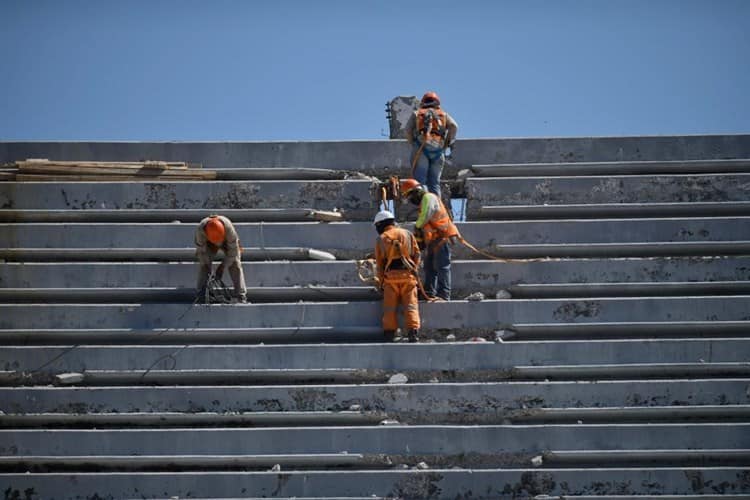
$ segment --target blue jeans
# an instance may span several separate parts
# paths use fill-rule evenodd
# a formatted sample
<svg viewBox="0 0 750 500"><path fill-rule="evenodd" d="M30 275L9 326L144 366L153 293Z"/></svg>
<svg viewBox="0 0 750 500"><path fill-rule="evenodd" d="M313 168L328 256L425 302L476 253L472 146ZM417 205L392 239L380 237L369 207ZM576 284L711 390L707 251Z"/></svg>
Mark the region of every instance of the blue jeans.
<svg viewBox="0 0 750 500"><path fill-rule="evenodd" d="M445 155L443 150L433 152L429 152L423 149L417 162L414 171L414 178L421 184L425 185L428 191L433 193L441 198L440 182L441 176L445 161ZM420 147L417 145L413 148L412 155L412 160Z"/></svg>
<svg viewBox="0 0 750 500"><path fill-rule="evenodd" d="M424 263L425 279L424 284L425 290L428 295L440 297L445 300L450 300L451 294L451 252L449 243L445 242L436 249L440 240L428 246L425 257Z"/></svg>

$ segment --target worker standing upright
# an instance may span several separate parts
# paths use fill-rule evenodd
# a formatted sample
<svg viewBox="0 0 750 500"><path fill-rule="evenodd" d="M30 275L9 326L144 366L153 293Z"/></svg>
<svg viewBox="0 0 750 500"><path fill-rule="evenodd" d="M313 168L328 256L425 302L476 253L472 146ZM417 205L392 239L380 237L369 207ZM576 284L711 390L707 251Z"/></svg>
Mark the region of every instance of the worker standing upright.
<svg viewBox="0 0 750 500"><path fill-rule="evenodd" d="M448 113L441 109L439 96L431 91L424 94L421 100L419 109L411 115L406 125L406 137L412 146L412 155L411 159L412 175L417 181L426 186L428 191L441 197L440 184L441 176L445 161L445 152L447 148L453 148L458 126L456 122Z"/></svg>
<svg viewBox="0 0 750 500"><path fill-rule="evenodd" d="M414 179L406 179L400 182L401 195L419 207L419 214L415 226L415 233L417 240L422 239L425 248L424 269L425 276L424 287L428 296L450 301L451 293L451 251L450 246L459 238L460 234L439 196L433 193L426 191L422 185Z"/></svg>
<svg viewBox="0 0 750 500"><path fill-rule="evenodd" d="M375 245L375 257L377 269L377 276L383 295L383 310L382 323L385 340L389 342L393 341L398 325L397 309L400 304L403 309L405 327L407 328L409 342L416 342L419 336L420 320L418 305L418 271L420 259L420 251L415 237L408 231L398 226L391 211L384 210L375 215L374 225L378 234Z"/></svg>
<svg viewBox="0 0 750 500"><path fill-rule="evenodd" d="M212 261L220 248L224 254L223 262L216 269L215 276L220 280L224 272L227 267L234 286L235 296L240 303L246 303L246 289L241 260L241 250L240 241L234 226L228 218L220 215L212 215L201 220L195 234L196 255L199 262L199 269L197 283L199 294L205 287L212 269Z"/></svg>

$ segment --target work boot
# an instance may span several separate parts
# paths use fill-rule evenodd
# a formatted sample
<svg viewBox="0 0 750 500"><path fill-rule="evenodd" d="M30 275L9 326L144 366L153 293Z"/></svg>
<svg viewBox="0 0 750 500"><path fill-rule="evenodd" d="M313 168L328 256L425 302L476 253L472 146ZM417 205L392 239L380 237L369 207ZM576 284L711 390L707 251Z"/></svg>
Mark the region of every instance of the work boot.
<svg viewBox="0 0 750 500"><path fill-rule="evenodd" d="M419 338L419 329L410 329L408 332L408 339L409 343L414 343L418 342Z"/></svg>
<svg viewBox="0 0 750 500"><path fill-rule="evenodd" d="M246 304L248 303L247 299L245 295L240 295L235 299L236 303L242 304Z"/></svg>
<svg viewBox="0 0 750 500"><path fill-rule="evenodd" d="M384 330L383 333L385 342L394 342L396 330Z"/></svg>

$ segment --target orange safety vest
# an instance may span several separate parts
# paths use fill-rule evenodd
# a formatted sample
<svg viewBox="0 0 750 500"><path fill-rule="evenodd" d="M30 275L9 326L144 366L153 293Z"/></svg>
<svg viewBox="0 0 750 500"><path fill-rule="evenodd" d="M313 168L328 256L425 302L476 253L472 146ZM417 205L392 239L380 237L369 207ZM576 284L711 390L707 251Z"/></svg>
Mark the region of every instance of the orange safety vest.
<svg viewBox="0 0 750 500"><path fill-rule="evenodd" d="M439 208L436 212L424 225L422 229L425 243L428 244L434 241L455 236L460 236L459 231L451 219L442 201L436 195L431 194L437 198ZM428 196L432 193L426 193L425 196Z"/></svg>
<svg viewBox="0 0 750 500"><path fill-rule="evenodd" d="M380 235L378 242L378 257L386 261L383 267L384 272L388 271L394 261L400 261L403 265L403 269L410 271L416 272L418 265L414 261L411 256L414 251L411 234L404 229L393 226Z"/></svg>
<svg viewBox="0 0 750 500"><path fill-rule="evenodd" d="M447 114L441 108L421 108L417 111L416 120L416 128L421 142L427 146L436 149L443 149L447 129Z"/></svg>

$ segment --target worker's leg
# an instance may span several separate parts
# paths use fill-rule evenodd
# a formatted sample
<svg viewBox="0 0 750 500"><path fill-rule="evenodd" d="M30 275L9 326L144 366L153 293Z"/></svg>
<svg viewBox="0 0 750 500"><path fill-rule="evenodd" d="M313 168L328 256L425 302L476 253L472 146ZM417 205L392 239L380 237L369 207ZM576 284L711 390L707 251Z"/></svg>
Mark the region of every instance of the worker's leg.
<svg viewBox="0 0 750 500"><path fill-rule="evenodd" d="M232 261L229 267L229 273L233 283L235 294L242 302L246 301L246 289L243 270L240 258L238 257Z"/></svg>
<svg viewBox="0 0 750 500"><path fill-rule="evenodd" d="M413 171L413 178L421 184L426 185L428 172L429 167L430 163L423 150L417 159L416 166ZM416 148L412 148L412 157L413 159L418 150L418 147L414 147Z"/></svg>
<svg viewBox="0 0 750 500"><path fill-rule="evenodd" d="M441 197L441 192L440 183L442 171L444 166L445 158L444 153L440 152L437 156L430 156L426 177L426 186L429 192L435 193L438 197Z"/></svg>
<svg viewBox="0 0 750 500"><path fill-rule="evenodd" d="M417 283L415 278L411 276L411 279L403 284L400 291L400 302L404 311L405 327L410 330L418 330L420 327L420 321L417 290Z"/></svg>
<svg viewBox="0 0 750 500"><path fill-rule="evenodd" d="M425 256L423 265L424 269L424 279L423 284L425 292L428 296L435 296L437 276L436 261L433 245L429 245L424 253Z"/></svg>
<svg viewBox="0 0 750 500"><path fill-rule="evenodd" d="M438 249L435 254L434 263L436 278L436 295L445 300L450 300L451 296L451 251L449 243L443 243Z"/></svg>
<svg viewBox="0 0 750 500"><path fill-rule="evenodd" d="M386 280L383 289L383 307L382 326L384 331L395 331L398 327L397 315L398 293L396 286Z"/></svg>
<svg viewBox="0 0 750 500"><path fill-rule="evenodd" d="M209 250L206 250L207 254L206 255L207 258L201 258L201 256L196 253L198 257L198 270L197 283L196 287L198 292L199 292L205 288L208 278L211 272L212 264L213 259L217 252Z"/></svg>

